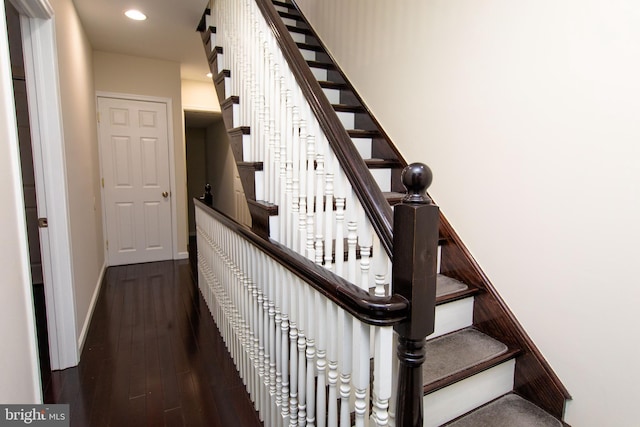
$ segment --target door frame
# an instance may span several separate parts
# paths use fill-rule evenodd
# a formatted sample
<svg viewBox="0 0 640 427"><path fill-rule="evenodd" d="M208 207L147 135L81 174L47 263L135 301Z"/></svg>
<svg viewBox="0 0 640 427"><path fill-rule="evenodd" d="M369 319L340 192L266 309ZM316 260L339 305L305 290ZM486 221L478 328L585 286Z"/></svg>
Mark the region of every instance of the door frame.
<svg viewBox="0 0 640 427"><path fill-rule="evenodd" d="M73 265L72 260L63 128L59 85L53 9L47 0L10 0L21 16L22 35L32 141L37 190L41 190L38 198L40 215L40 202L44 202L48 213L56 216L54 221L50 215L49 227L41 235L41 243L50 353L52 370L63 369L77 365L79 361L79 346L75 305Z"/></svg>
<svg viewBox="0 0 640 427"><path fill-rule="evenodd" d="M96 91L96 110L99 111L98 106L98 98L108 98L132 101L153 102L165 104L166 108L167 120L169 172L169 177L171 197L170 196L171 216L171 223L172 253L173 259L181 259L182 257L178 250L177 206L176 201L175 162L175 144L173 126L173 119L172 98L159 97L103 91ZM101 186L101 194L103 225L103 235L107 237L106 212L104 189ZM100 177L104 178L103 169L103 162L101 150L99 151ZM105 245L105 252L107 260L107 265L111 265L108 254L108 251Z"/></svg>

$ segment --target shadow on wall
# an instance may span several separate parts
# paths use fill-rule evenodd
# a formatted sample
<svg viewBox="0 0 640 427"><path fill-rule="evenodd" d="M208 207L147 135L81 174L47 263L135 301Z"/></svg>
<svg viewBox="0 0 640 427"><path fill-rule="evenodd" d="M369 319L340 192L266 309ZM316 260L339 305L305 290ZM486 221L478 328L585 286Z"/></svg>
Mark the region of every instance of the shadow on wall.
<svg viewBox="0 0 640 427"><path fill-rule="evenodd" d="M213 201L214 207L240 222L246 221L243 215L243 206L239 206L239 198L244 198L239 182L237 169L223 121L221 113L194 111L185 111L185 132L188 205L189 236L195 236L195 215L192 199L203 195L205 183L210 183L212 187ZM243 199L242 203L246 204Z"/></svg>

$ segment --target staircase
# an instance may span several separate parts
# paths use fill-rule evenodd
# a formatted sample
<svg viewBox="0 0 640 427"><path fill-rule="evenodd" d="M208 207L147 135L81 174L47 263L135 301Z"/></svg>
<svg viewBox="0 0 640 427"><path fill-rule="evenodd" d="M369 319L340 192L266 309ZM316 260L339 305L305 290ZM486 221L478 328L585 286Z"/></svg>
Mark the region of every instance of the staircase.
<svg viewBox="0 0 640 427"><path fill-rule="evenodd" d="M440 229L435 332L428 337L426 358L423 368L424 426L561 426L565 400L570 396L495 290L446 219L441 215ZM295 5L289 2L257 0L265 17L277 17L280 21L271 25L275 32L285 30L287 35L277 33L276 38L297 48L297 55L305 61L311 75L322 93L320 104L330 105L332 110L321 113L336 117L352 144L351 153L357 153L358 159L347 159L356 165L365 164L369 175L357 173L357 179L365 179L364 187L373 193L382 193L386 204L382 216L403 199L404 191L400 174L407 164L337 65ZM225 68L225 50L216 44L217 28L210 23L207 14L199 25L231 144L252 216L253 231L267 239L280 231L280 206L262 199L267 184L263 175L267 159L256 159L246 155L253 130L237 121L242 97L232 93L231 84L235 70ZM343 246L335 244L335 253L341 253ZM377 232L385 227L372 221ZM381 246L386 248L382 237Z"/></svg>

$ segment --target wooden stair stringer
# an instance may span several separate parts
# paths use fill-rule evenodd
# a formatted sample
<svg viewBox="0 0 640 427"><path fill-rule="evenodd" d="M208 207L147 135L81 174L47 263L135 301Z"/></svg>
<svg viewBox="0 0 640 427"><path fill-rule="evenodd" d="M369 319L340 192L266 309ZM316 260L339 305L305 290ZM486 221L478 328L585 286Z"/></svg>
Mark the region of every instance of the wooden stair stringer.
<svg viewBox="0 0 640 427"><path fill-rule="evenodd" d="M442 246L441 273L484 291L476 296L474 306L474 325L478 330L499 340L511 348L520 348L521 351L517 358L514 382L514 391L561 420L564 414L565 401L571 398L569 393L505 303L445 217L441 214L441 232L447 243Z"/></svg>

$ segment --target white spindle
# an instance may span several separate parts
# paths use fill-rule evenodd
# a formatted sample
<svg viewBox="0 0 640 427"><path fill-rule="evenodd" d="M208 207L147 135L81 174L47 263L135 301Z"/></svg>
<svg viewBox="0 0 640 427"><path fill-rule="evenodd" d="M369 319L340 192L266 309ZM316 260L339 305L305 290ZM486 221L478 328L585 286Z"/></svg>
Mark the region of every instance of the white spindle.
<svg viewBox="0 0 640 427"><path fill-rule="evenodd" d="M392 352L393 344L393 332L392 327L377 327L375 335L374 374L374 383L372 417L377 426L389 426L389 401L391 397L392 387L392 366L394 357Z"/></svg>
<svg viewBox="0 0 640 427"><path fill-rule="evenodd" d="M299 314L298 296L300 289L293 280L288 283L292 283L290 296L291 306L291 317L289 333L290 349L289 353L290 359L290 409L289 413L290 417L290 427L296 427L298 423L298 360L297 356L298 352L297 344L298 338L298 334L297 323L299 318ZM292 279L292 274L290 273L287 275Z"/></svg>
<svg viewBox="0 0 640 427"><path fill-rule="evenodd" d="M307 216L306 251L306 255L308 259L315 261L314 222L315 211L317 208L315 204L315 137L312 135L307 135Z"/></svg>
<svg viewBox="0 0 640 427"><path fill-rule="evenodd" d="M294 250L303 255L306 253L306 222L308 205L307 207L307 184L307 131L306 120L302 118L299 121L299 134L297 159L298 163L297 167L299 184L298 186L299 192L298 200L300 205L298 238L298 243Z"/></svg>
<svg viewBox="0 0 640 427"><path fill-rule="evenodd" d="M316 264L321 265L323 261L324 223L324 205L323 201L324 193L324 156L321 151L316 154L316 178L315 221L315 237L316 241L315 246L315 258ZM320 148L318 144L316 148Z"/></svg>
<svg viewBox="0 0 640 427"><path fill-rule="evenodd" d="M324 194L325 198L325 218L324 222L325 226L324 235L324 249L325 253L324 258L324 265L326 269L333 270L332 264L333 260L333 206L334 186L333 184L334 176L332 168L331 157L327 157L327 161L325 177L325 190Z"/></svg>
<svg viewBox="0 0 640 427"><path fill-rule="evenodd" d="M338 319L338 310L336 305L329 302L327 306L328 334L327 345L328 349L327 353L328 357L328 371L327 375L328 389L327 427L338 427L338 380L339 376L338 371L338 349L339 347L337 325Z"/></svg>
<svg viewBox="0 0 640 427"><path fill-rule="evenodd" d="M308 321L307 312L308 308L307 301L307 288L301 285L298 294L298 318L299 322L298 339L298 426L304 427L306 420L306 399L307 395L306 382L306 348L307 340L306 333L308 326Z"/></svg>
<svg viewBox="0 0 640 427"><path fill-rule="evenodd" d="M266 426L337 425L338 418L342 427L349 426L351 413L355 411L357 425L366 425L371 394L372 420L378 425L388 425L393 421L392 375L386 371L393 363L390 340L391 328L375 328L373 347L375 362L373 389L369 391L369 326L355 320L290 273L282 270L263 252L231 235L229 230L206 215L198 212L198 245L202 252L198 257L200 288L251 397ZM375 295L384 295L389 282L389 261L366 216L298 85L255 1L217 0L213 6L218 44L224 48L224 55L217 58L219 65L231 68L232 76L227 96L240 95L240 108L234 123L250 126L249 144L245 144L244 160L263 162L264 186L256 186L256 195L278 206L280 217L272 229L271 237L366 290L375 284ZM347 260L345 266L345 236L347 243Z"/></svg>
<svg viewBox="0 0 640 427"><path fill-rule="evenodd" d="M306 353L307 365L306 374L306 416L306 425L311 427L315 426L315 371L316 341L317 333L319 326L318 311L315 306L316 302L315 293L314 289L310 287L306 287L306 299L305 303L307 320L306 325L307 338L306 342L307 346Z"/></svg>
<svg viewBox="0 0 640 427"><path fill-rule="evenodd" d="M339 310L340 318L340 325L341 337L340 342L342 346L342 353L339 367L340 371L340 396L341 400L340 411L340 427L351 427L350 413L351 381L352 368L353 330L353 320L351 316L342 309Z"/></svg>

